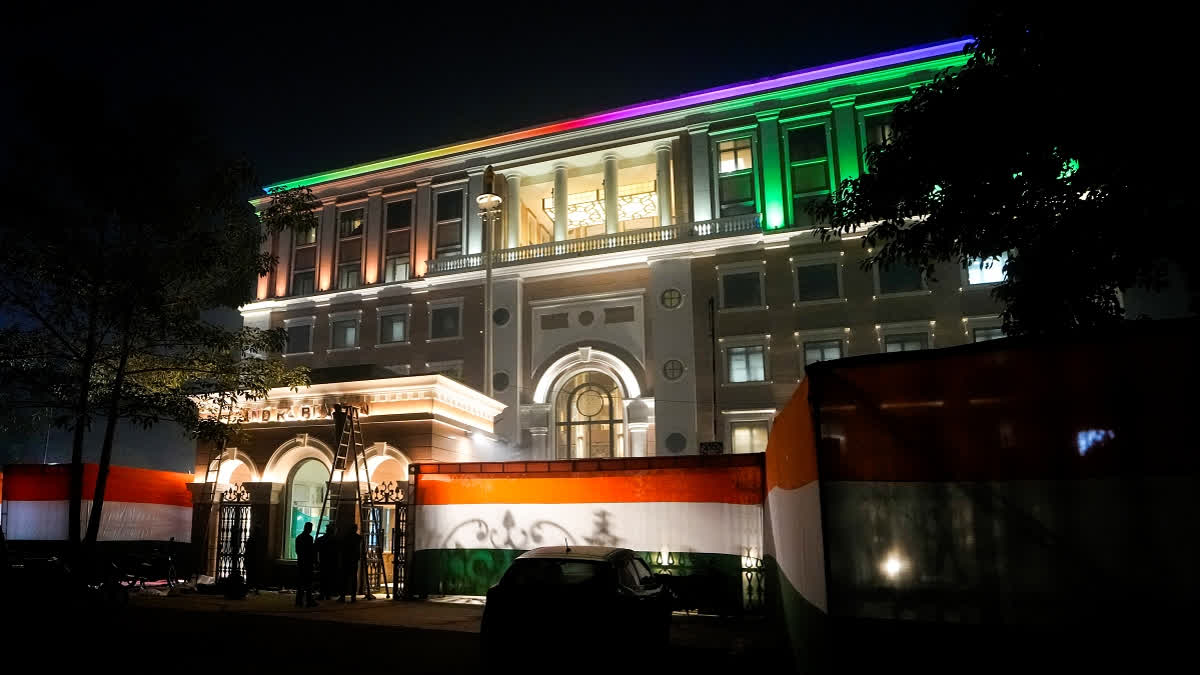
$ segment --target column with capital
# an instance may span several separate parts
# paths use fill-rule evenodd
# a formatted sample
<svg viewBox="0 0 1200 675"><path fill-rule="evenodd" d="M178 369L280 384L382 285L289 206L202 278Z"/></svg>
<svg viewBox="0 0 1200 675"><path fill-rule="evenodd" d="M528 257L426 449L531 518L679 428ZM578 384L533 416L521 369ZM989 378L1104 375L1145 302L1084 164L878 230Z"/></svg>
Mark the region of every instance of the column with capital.
<svg viewBox="0 0 1200 675"><path fill-rule="evenodd" d="M417 189L415 203L415 213L413 223L413 246L412 251L413 267L416 276L424 277L427 272L427 264L430 256L432 243L431 230L431 178L424 178L417 181Z"/></svg>
<svg viewBox="0 0 1200 675"><path fill-rule="evenodd" d="M605 234L616 234L619 230L618 177L618 157L612 153L608 153L603 158L605 229Z"/></svg>
<svg viewBox="0 0 1200 675"><path fill-rule="evenodd" d="M362 259L363 278L366 284L376 284L380 279L380 269L381 247L384 228L384 220L382 190L378 189L369 191L366 212L366 221L364 229Z"/></svg>
<svg viewBox="0 0 1200 675"><path fill-rule="evenodd" d="M649 424L645 422L632 422L627 424L630 440L629 456L636 457L646 457L646 440Z"/></svg>
<svg viewBox="0 0 1200 675"><path fill-rule="evenodd" d="M529 429L531 436L531 453L533 457L551 460L555 458L550 455L551 450L548 446L548 427L530 427Z"/></svg>
<svg viewBox="0 0 1200 675"><path fill-rule="evenodd" d="M710 150L708 130L708 124L693 126L688 129L690 148L692 187L692 221L697 222L708 220L714 217L713 208L712 183L713 178L710 160Z"/></svg>
<svg viewBox="0 0 1200 675"><path fill-rule="evenodd" d="M555 210L554 219L554 241L562 241L567 238L568 228L568 187L567 164L557 164L554 168L554 190L553 201Z"/></svg>
<svg viewBox="0 0 1200 675"><path fill-rule="evenodd" d="M833 133L836 150L837 181L856 178L860 175L860 159L855 102L854 96L831 100L833 111Z"/></svg>
<svg viewBox="0 0 1200 675"><path fill-rule="evenodd" d="M760 175L762 180L763 200L762 210L764 219L762 225L765 230L785 226L785 202L782 160L780 145L779 111L758 114L759 147L761 159L761 170Z"/></svg>
<svg viewBox="0 0 1200 675"><path fill-rule="evenodd" d="M656 180L659 226L663 228L672 224L671 158L671 146L668 141L655 146L656 160Z"/></svg>

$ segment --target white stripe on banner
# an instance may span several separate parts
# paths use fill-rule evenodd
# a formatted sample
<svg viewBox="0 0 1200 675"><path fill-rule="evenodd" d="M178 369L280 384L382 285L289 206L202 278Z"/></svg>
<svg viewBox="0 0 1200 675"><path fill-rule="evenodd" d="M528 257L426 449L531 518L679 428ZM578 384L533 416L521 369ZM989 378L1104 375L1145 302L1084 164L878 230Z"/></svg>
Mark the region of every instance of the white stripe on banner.
<svg viewBox="0 0 1200 675"><path fill-rule="evenodd" d="M824 556L818 481L813 481L793 490L776 488L769 491L766 502L767 528L765 539L766 554L773 557L790 584L809 602L824 611L828 612L825 579Z"/></svg>
<svg viewBox="0 0 1200 675"><path fill-rule="evenodd" d="M674 502L630 502L623 503L521 504L462 504L417 506L415 549L510 549L527 550L542 546L595 545L622 547L642 551L668 551L762 556L762 505Z"/></svg>
<svg viewBox="0 0 1200 675"><path fill-rule="evenodd" d="M173 537L179 542L190 542L192 507L147 503L105 502L98 541L165 541ZM5 537L14 540L66 540L68 535L67 516L69 503L65 500L48 500L44 501L11 501L6 503L8 517L5 526ZM92 501L84 500L82 504L81 527L86 528Z"/></svg>

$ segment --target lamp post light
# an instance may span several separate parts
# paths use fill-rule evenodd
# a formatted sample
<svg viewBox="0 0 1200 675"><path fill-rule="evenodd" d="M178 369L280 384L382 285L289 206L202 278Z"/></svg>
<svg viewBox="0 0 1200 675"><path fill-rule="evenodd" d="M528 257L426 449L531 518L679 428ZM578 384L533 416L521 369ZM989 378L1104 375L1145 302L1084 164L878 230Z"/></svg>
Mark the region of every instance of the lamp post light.
<svg viewBox="0 0 1200 675"><path fill-rule="evenodd" d="M497 195L494 188L495 176L493 168L489 165L484 172L482 192L475 200L480 211L483 229L482 255L485 271L484 302L485 306L484 327L484 394L490 398L493 394L493 347L492 342L493 324L492 251L492 230L499 217L502 198Z"/></svg>

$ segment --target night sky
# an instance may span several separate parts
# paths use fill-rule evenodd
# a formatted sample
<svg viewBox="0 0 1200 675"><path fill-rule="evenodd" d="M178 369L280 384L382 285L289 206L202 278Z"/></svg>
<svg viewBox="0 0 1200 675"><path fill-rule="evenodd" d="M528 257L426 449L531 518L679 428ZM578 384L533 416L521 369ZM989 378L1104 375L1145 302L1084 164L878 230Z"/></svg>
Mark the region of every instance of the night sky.
<svg viewBox="0 0 1200 675"><path fill-rule="evenodd" d="M118 101L166 91L186 97L229 151L249 157L265 183L658 98L962 35L967 29L963 2L940 1L923 3L845 2L826 7L794 2L776 7L755 3L687 4L671 10L604 2L572 4L494 3L490 15L461 3L404 4L398 9L379 10L348 3L313 12L288 8L269 14L240 10L227 16L99 13L13 18L6 40L5 77L21 79L50 64L96 80Z"/></svg>

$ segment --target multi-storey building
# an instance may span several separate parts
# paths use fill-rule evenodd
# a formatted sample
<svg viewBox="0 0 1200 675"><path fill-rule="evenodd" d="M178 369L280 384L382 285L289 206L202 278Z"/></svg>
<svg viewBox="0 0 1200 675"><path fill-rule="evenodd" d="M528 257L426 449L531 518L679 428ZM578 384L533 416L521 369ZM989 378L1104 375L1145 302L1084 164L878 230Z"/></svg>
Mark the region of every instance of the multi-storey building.
<svg viewBox="0 0 1200 675"><path fill-rule="evenodd" d="M965 63L961 39L714 89L292 180L271 187L310 187L322 203L317 230L274 235L264 245L280 262L258 285L258 300L241 309L246 326L286 328L289 340L283 360L315 369L328 391L362 393L376 403L399 400L390 392L409 376L440 374L459 381L421 379L429 397L455 395L461 410L504 406L490 430L484 421L467 426L483 442L436 443L443 417L429 413L419 450L399 438L369 438L398 458L413 460L604 458L698 453L703 443L718 441L724 453L762 452L775 413L788 400L808 363L850 355L941 347L997 337L998 307L989 295L1001 266L940 264L934 281L905 266L864 271L861 236L820 241L804 206L864 171L863 148L889 134L890 110L938 72ZM501 204L495 215L476 206L492 167ZM297 413L307 393L282 393L266 406ZM279 449L262 447L259 465ZM380 425L369 432L387 437L392 427Z"/></svg>

